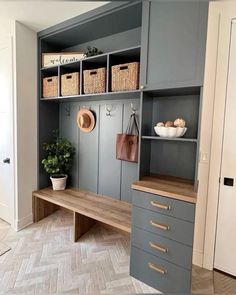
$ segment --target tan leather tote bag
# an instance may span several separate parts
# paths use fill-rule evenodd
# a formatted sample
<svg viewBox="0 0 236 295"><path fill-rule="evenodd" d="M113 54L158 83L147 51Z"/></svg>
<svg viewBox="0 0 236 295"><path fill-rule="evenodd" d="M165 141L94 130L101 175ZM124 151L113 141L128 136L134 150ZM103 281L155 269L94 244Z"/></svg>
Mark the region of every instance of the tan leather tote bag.
<svg viewBox="0 0 236 295"><path fill-rule="evenodd" d="M134 162L138 163L138 156L139 136L139 130L136 115L132 114L129 120L129 122L127 128L126 133L122 134L117 134L116 143L116 159L125 161Z"/></svg>

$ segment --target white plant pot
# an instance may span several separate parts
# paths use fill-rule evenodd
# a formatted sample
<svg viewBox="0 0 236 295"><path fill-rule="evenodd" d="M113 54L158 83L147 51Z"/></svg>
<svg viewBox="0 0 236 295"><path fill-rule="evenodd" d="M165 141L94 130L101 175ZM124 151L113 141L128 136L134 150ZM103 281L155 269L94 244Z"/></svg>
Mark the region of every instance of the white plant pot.
<svg viewBox="0 0 236 295"><path fill-rule="evenodd" d="M65 175L62 177L52 177L52 176L50 177L52 184L53 190L65 190L66 184L66 182L68 177L69 176Z"/></svg>

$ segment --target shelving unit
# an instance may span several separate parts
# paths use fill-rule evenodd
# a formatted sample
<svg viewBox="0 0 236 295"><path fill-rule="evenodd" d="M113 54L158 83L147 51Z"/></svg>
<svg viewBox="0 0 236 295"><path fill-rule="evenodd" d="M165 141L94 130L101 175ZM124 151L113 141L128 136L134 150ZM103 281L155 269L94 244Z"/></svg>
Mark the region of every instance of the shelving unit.
<svg viewBox="0 0 236 295"><path fill-rule="evenodd" d="M197 174L199 147L199 134L207 26L208 5L207 1L138 1L123 2L115 1L92 11L39 33L39 82L38 98L39 108L39 180L38 189L49 186L49 179L42 167L41 162L43 157L42 144L52 140L52 130L59 129L61 136L70 140L76 149L75 161L69 178L71 186L132 203L132 229L130 275L163 292L170 293L189 293L191 288L191 276L195 207L197 192ZM140 127L139 150L140 157L138 163L133 163L116 160L116 134L125 132L132 111L131 102L135 105ZM111 92L111 67L129 62L140 62L140 89L129 91ZM88 45L103 50L103 54L86 58L74 63L47 68L41 67L41 54L53 52L85 52ZM83 70L100 68L106 66L106 89L105 93L83 94ZM178 117L186 120L188 130L182 138L162 138L156 135L154 128L157 122L169 120L173 121ZM60 90L60 76L73 72L80 72L80 90L78 95L62 96ZM91 109L96 118L96 126L90 134L81 132L76 125L77 112L83 107ZM59 80L57 97L42 98L42 78L58 76ZM170 251L160 252L150 246L150 240L166 247ZM107 113L106 104L111 105L111 115Z"/></svg>
<svg viewBox="0 0 236 295"><path fill-rule="evenodd" d="M142 113L141 134L140 147L141 145L140 162L140 179L147 176L155 174L182 178L192 182L195 190L197 189L197 169L199 142L199 133L201 94L201 87L175 89L148 91L142 92ZM187 132L182 138L166 138L160 137L155 134L154 127L157 122L163 122L169 120L173 121L177 118L184 118L187 123Z"/></svg>
<svg viewBox="0 0 236 295"><path fill-rule="evenodd" d="M123 64L129 62L140 61L140 46L137 46L129 48L102 54L95 56L84 58L80 62L75 62L53 67L45 68L41 68L41 85L43 78L53 76L58 76L59 80L58 87L58 97L44 98L42 96L42 86L40 87L41 91L40 100L45 101L63 102L68 100L73 101L81 101L92 98L101 99L103 95L105 99L112 99L127 98L132 98L136 97L140 92L139 90L135 90L118 92L111 92L111 66L119 64ZM88 94L84 94L83 89L83 71L88 70L100 68L100 67L104 67L107 69L106 78L106 92L102 93ZM60 78L62 74L71 73L74 72L80 72L80 94L73 96L61 96L60 89Z"/></svg>

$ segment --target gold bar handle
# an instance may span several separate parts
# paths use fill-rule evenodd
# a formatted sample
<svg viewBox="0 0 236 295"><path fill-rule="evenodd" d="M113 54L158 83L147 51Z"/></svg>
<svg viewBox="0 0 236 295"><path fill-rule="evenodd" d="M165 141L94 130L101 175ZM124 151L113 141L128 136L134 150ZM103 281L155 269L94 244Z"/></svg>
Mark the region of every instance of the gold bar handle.
<svg viewBox="0 0 236 295"><path fill-rule="evenodd" d="M149 268L163 275L166 275L167 274L167 270L164 269L153 264L154 263L149 262L148 264Z"/></svg>
<svg viewBox="0 0 236 295"><path fill-rule="evenodd" d="M170 210L171 209L170 205L165 205L155 201L151 201L151 203L150 201L151 205L160 209L166 210Z"/></svg>
<svg viewBox="0 0 236 295"><path fill-rule="evenodd" d="M149 242L150 247L159 251L166 253L168 252L168 248L162 246L152 242Z"/></svg>
<svg viewBox="0 0 236 295"><path fill-rule="evenodd" d="M150 224L153 226L163 230L168 230L171 228L167 225L162 224L152 221L154 220L150 220Z"/></svg>

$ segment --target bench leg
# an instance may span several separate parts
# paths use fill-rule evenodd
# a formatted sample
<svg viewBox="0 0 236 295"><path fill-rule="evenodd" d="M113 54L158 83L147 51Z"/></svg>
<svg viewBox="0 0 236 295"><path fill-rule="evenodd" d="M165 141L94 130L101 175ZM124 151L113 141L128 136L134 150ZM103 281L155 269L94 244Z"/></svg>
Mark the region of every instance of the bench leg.
<svg viewBox="0 0 236 295"><path fill-rule="evenodd" d="M92 227L95 223L95 221L94 220L90 218L80 214L76 212L74 212L74 242L75 242Z"/></svg>
<svg viewBox="0 0 236 295"><path fill-rule="evenodd" d="M46 201L42 199L38 198L34 196L33 197L33 221L36 222L37 222L53 213L60 208L59 207L59 206Z"/></svg>

